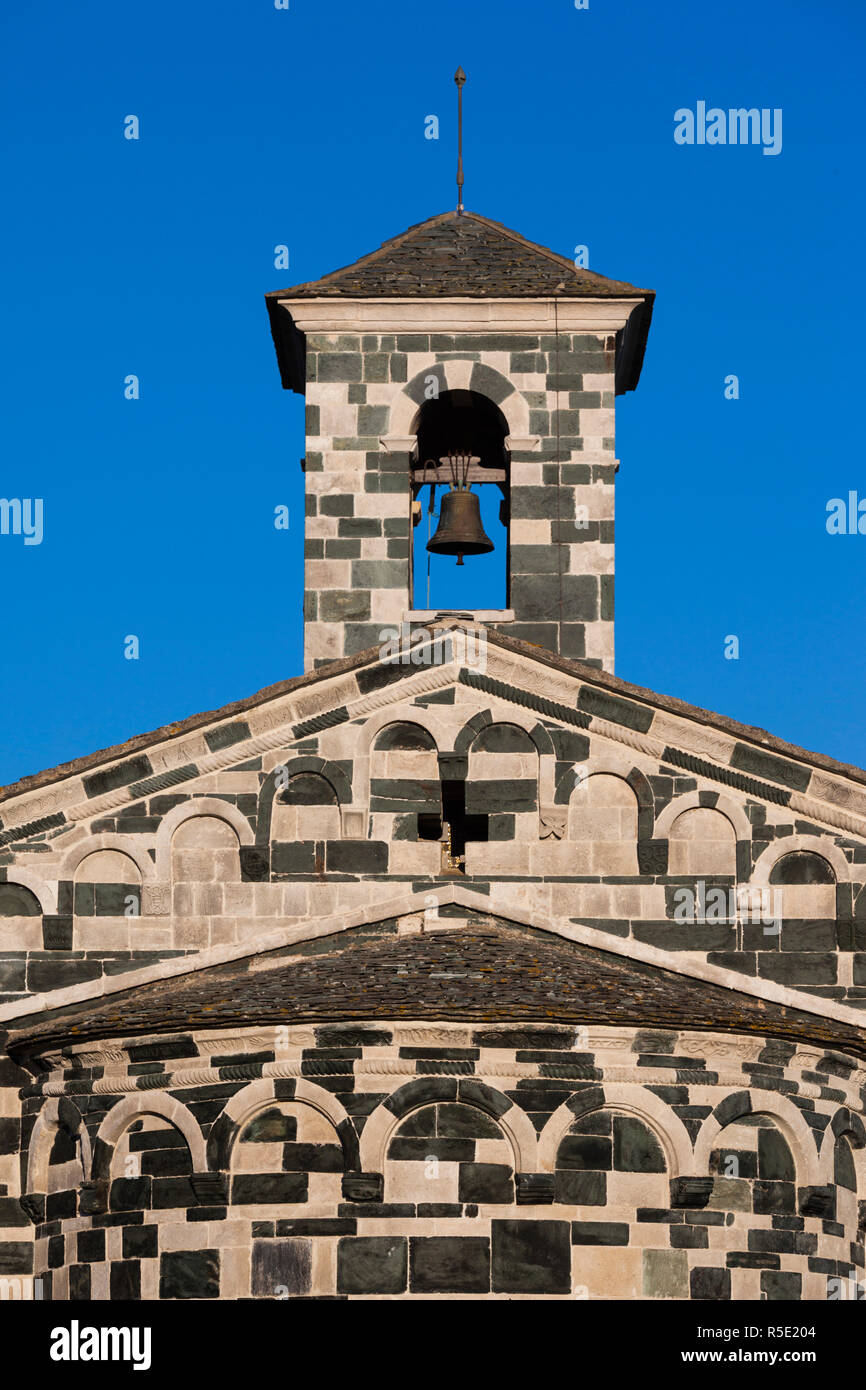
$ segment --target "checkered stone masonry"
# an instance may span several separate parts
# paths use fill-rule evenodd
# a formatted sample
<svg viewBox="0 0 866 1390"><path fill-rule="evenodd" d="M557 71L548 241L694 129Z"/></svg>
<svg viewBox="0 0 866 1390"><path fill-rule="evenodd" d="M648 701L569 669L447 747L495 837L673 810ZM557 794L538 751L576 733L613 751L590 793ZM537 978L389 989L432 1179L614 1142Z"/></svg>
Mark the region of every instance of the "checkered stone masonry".
<svg viewBox="0 0 866 1390"><path fill-rule="evenodd" d="M385 642L382 629L398 627L411 607L410 451L411 435L391 440L398 405L405 416L406 397L420 407L427 377L437 376L446 390L459 386L486 395L502 409L517 444L510 459L510 606L515 616L503 631L606 670L613 670L614 492L614 337L594 334L479 333L311 334L307 336L307 398L305 573L305 670ZM514 428L517 401L520 421L529 420L528 438Z"/></svg>
<svg viewBox="0 0 866 1390"><path fill-rule="evenodd" d="M59 1104L37 1083L25 1089L23 1122L39 1183L20 1200L5 1201L19 1226L34 1223L35 1246L20 1244L19 1268L34 1271L51 1299L342 1298L423 1297L815 1300L863 1296L864 1210L857 1200L856 1158L866 1138L858 1115L854 1058L796 1050L768 1039L662 1030L372 1022L248 1031L197 1047L191 1035L162 1038L148 1047L161 1069L144 1077L138 1046L115 1042L76 1058ZM84 1129L92 1157L86 1181L79 1163Z"/></svg>

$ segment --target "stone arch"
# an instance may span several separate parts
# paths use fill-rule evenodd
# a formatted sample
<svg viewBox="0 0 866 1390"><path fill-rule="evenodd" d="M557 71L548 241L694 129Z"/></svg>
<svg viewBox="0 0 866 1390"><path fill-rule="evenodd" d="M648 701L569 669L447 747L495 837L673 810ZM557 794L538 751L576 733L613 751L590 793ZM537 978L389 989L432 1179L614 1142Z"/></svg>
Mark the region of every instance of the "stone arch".
<svg viewBox="0 0 866 1390"><path fill-rule="evenodd" d="M532 742L538 756L538 794L539 806L548 804L552 799L555 762L555 749L549 731L529 713L518 709L510 710L502 717L497 716L488 708L475 714L464 723L454 738L453 749L456 754L468 755L475 740L485 730L499 724L510 725L522 730Z"/></svg>
<svg viewBox="0 0 866 1390"><path fill-rule="evenodd" d="M665 1157L669 1178L692 1174L694 1161L691 1141L682 1120L661 1098L637 1083L623 1082L605 1082L603 1087L593 1087L573 1095L553 1112L541 1132L538 1142L539 1171L551 1173L555 1171L556 1158L560 1144L575 1120L599 1110L609 1110L634 1117L642 1121L658 1141Z"/></svg>
<svg viewBox="0 0 866 1390"><path fill-rule="evenodd" d="M274 1078L264 1078L250 1083L230 1097L211 1129L207 1144L207 1165L213 1172L230 1168L234 1146L239 1135L256 1114L279 1102L306 1104L317 1111L333 1125L343 1150L345 1172L358 1171L360 1167L359 1149L357 1133L345 1109L333 1094L301 1077L290 1081Z"/></svg>
<svg viewBox="0 0 866 1390"><path fill-rule="evenodd" d="M106 849L94 849L88 854L82 857L75 870L75 877L77 882L100 882L105 881L141 884L141 871L136 861L122 851L112 848ZM102 878L81 878L82 872L86 874L93 872L94 868L90 861L108 856L110 869L116 870L116 876L106 880Z"/></svg>
<svg viewBox="0 0 866 1390"><path fill-rule="evenodd" d="M837 882L848 882L851 876L849 864L841 850L826 837L798 834L784 837L770 843L757 859L752 872L751 883L755 886L768 886L772 869L779 860L791 853L808 852L826 860L833 871Z"/></svg>
<svg viewBox="0 0 866 1390"><path fill-rule="evenodd" d="M538 753L539 758L555 758L556 754L552 739L543 724L539 724L530 717L510 712L501 717L493 716L474 732L466 747L466 752L471 753L480 738L484 738L494 728L515 728L527 737L532 749ZM459 736L465 734L468 726L464 726ZM461 751L455 745L455 752Z"/></svg>
<svg viewBox="0 0 866 1390"><path fill-rule="evenodd" d="M535 1171L537 1145L536 1134L528 1115L500 1091L474 1078L426 1077L407 1082L386 1098L368 1118L362 1131L360 1149L363 1171L383 1172L390 1139L399 1123L412 1111L437 1102L459 1103L480 1109L499 1125L510 1144L514 1160L514 1173Z"/></svg>
<svg viewBox="0 0 866 1390"><path fill-rule="evenodd" d="M654 815L654 801L651 787L645 774L625 755L619 755L613 751L599 754L592 754L583 761L566 769L557 780L554 797L554 804L568 806L579 787L588 779L597 775L607 775L617 777L627 783L634 795L638 812L638 836L642 839L650 839L653 833Z"/></svg>
<svg viewBox="0 0 866 1390"><path fill-rule="evenodd" d="M270 836L272 844L295 844L300 842L333 841L342 839L342 817L339 799L332 783L319 771L295 771L289 775L286 784L277 786L270 808Z"/></svg>
<svg viewBox="0 0 866 1390"><path fill-rule="evenodd" d="M659 814L655 823L654 834L655 838L667 838L675 821L685 812L694 809L715 809L730 821L737 841L750 841L752 836L751 824L743 808L731 798L723 794L710 793L715 798L711 806L701 799L704 793L696 791L689 793L685 793L672 799Z"/></svg>
<svg viewBox="0 0 866 1390"><path fill-rule="evenodd" d="M92 919L126 917L132 912L136 917L140 914L143 894L143 879L138 863L122 850L111 848L94 848L80 859L75 869L72 886L72 910L76 918Z"/></svg>
<svg viewBox="0 0 866 1390"><path fill-rule="evenodd" d="M418 721L403 717L393 719L378 730L373 741L372 751L381 752L401 751L438 752L438 746L433 734ZM404 736L408 738L414 736L417 741L414 745L405 744L403 748L392 741L398 737L401 730L412 731ZM388 746L390 740L392 746Z"/></svg>
<svg viewBox="0 0 866 1390"><path fill-rule="evenodd" d="M591 758L576 769L569 769L557 792L566 808L563 826L571 857L572 873L633 874L640 870L640 846L651 831L651 809L646 804L645 777L631 775L635 771L625 759Z"/></svg>
<svg viewBox="0 0 866 1390"><path fill-rule="evenodd" d="M513 1148L499 1120L480 1107L453 1102L431 1101L398 1119L384 1155L383 1177L383 1202L481 1203L510 1208L516 1201Z"/></svg>
<svg viewBox="0 0 866 1390"><path fill-rule="evenodd" d="M271 827L278 777L293 777L305 773L317 774L331 785L341 812L353 799L352 784L345 772L338 764L313 755L294 757L271 770L264 779L258 797L255 843L260 846L269 844L271 837ZM249 841L241 843L252 843L252 836ZM281 769L285 770L281 776Z"/></svg>
<svg viewBox="0 0 866 1390"><path fill-rule="evenodd" d="M718 1137L727 1126L751 1115L766 1115L777 1123L792 1152L799 1185L817 1184L818 1180L818 1145L820 1138L814 1134L804 1119L802 1113L789 1099L774 1092L754 1088L748 1091L731 1092L721 1100L703 1122L695 1143L695 1171L702 1175L709 1173L710 1154Z"/></svg>
<svg viewBox="0 0 866 1390"><path fill-rule="evenodd" d="M528 731L520 723L498 718L477 733L469 749L470 755L480 753L509 754L509 753L537 755L537 748ZM495 747L498 741L501 747ZM495 736L500 733L499 739Z"/></svg>
<svg viewBox="0 0 866 1390"><path fill-rule="evenodd" d="M667 872L672 876L687 875L694 879L710 876L729 876L736 881L738 860L736 832L732 822L714 806L695 806L681 811L671 824L668 836L668 857Z"/></svg>
<svg viewBox="0 0 866 1390"><path fill-rule="evenodd" d="M860 1116L854 1113L844 1105L836 1110L829 1125L824 1132L820 1155L821 1182L825 1184L834 1184L835 1151L837 1142L841 1139L847 1140L851 1150L857 1179L857 1191L866 1197L866 1126Z"/></svg>
<svg viewBox="0 0 866 1390"><path fill-rule="evenodd" d="M7 867L5 880L8 884L16 884L29 890L36 898L44 914L56 914L57 908L58 891L56 882L43 879L40 874L31 869L15 864Z"/></svg>
<svg viewBox="0 0 866 1390"><path fill-rule="evenodd" d="M48 1185L48 1168L51 1149L58 1130L63 1129L79 1138L83 1181L89 1178L92 1166L92 1156L90 1139L83 1117L69 1097L50 1098L39 1112L31 1132L27 1152L27 1167L25 1189L26 1193L46 1193Z"/></svg>
<svg viewBox="0 0 866 1390"><path fill-rule="evenodd" d="M7 878L0 882L0 922L4 918L41 918L46 909L31 886Z"/></svg>
<svg viewBox="0 0 866 1390"><path fill-rule="evenodd" d="M524 715L521 711L508 712L504 715L495 715L488 709L475 715L464 724L454 741L454 751L458 753L470 753L476 740L490 730L497 727L510 727L525 733L539 757L556 755L550 732L528 714Z"/></svg>
<svg viewBox="0 0 866 1390"><path fill-rule="evenodd" d="M100 833L93 835L71 847L66 853L59 876L62 879L74 879L77 871L83 860L98 852L105 851L112 851L122 854L133 861L141 876L142 884L151 883L158 877L156 865L147 852L129 836L113 833Z"/></svg>
<svg viewBox="0 0 866 1390"><path fill-rule="evenodd" d="M93 1148L93 1180L109 1180L112 1161L117 1143L131 1123L148 1115L163 1119L182 1134L188 1146L194 1172L203 1172L207 1170L205 1145L201 1130L193 1114L175 1097L161 1093L150 1092L146 1094L127 1095L110 1109L100 1125Z"/></svg>
<svg viewBox="0 0 866 1390"><path fill-rule="evenodd" d="M467 720L454 739L454 752L462 754L468 753L473 741L482 730L494 722L492 712L488 709L476 713Z"/></svg>
<svg viewBox="0 0 866 1390"><path fill-rule="evenodd" d="M255 842L249 821L234 804L215 797L194 797L172 808L162 819L156 834L156 875L160 881L169 882L171 875L171 843L175 832L181 824L196 817L214 817L227 823L236 833L240 846L248 846Z"/></svg>
<svg viewBox="0 0 866 1390"><path fill-rule="evenodd" d="M366 814L370 799L370 761L375 741L382 730L394 723L419 723L417 709L396 710L392 707L372 714L358 730L357 748L353 762L353 783L355 799L353 805L359 813L359 818L366 825ZM453 720L453 706L450 715L431 705L423 711L424 724L420 725L432 737L439 752L451 745L450 725Z"/></svg>
<svg viewBox="0 0 866 1390"><path fill-rule="evenodd" d="M410 452L414 444L419 406L424 403L428 377L436 376L440 394L454 390L473 390L491 400L504 415L514 447L525 447L531 435L529 407L524 395L499 371L485 364L483 374L474 371L479 364L468 357L450 359L444 362L431 362L416 373L397 396L391 408L388 430L390 439L398 437Z"/></svg>
<svg viewBox="0 0 866 1390"><path fill-rule="evenodd" d="M380 733L392 724L417 724L432 738L438 752L450 747L451 739L449 724L453 717L453 708L429 706L423 710L423 725L420 720L418 708L389 708L372 713L358 729L357 747L354 762L355 772L360 761L368 760Z"/></svg>

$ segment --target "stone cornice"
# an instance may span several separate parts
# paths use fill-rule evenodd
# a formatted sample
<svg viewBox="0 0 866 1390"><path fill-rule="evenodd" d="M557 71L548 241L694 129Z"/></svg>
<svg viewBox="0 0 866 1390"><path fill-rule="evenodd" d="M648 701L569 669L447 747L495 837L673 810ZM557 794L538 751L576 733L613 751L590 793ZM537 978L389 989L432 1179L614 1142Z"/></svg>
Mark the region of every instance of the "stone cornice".
<svg viewBox="0 0 866 1390"><path fill-rule="evenodd" d="M293 299L290 294L278 300L279 305L289 311L297 328L303 332L367 333L372 332L522 333L563 332L615 333L624 327L634 309L644 304L643 298L563 298L516 299L441 298L420 300L416 298L356 299L327 297Z"/></svg>

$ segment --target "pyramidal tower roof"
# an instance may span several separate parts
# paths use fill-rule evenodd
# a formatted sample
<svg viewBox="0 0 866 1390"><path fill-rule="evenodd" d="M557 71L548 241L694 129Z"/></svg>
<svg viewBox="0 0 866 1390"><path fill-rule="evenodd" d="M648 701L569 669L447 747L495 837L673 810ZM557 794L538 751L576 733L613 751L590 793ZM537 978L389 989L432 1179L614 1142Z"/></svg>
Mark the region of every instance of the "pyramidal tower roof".
<svg viewBox="0 0 866 1390"><path fill-rule="evenodd" d="M414 225L355 262L316 279L265 295L284 385L296 390L304 388L297 378L298 343L290 334L285 308L291 313L291 304L310 300L485 299L634 300L641 301L631 317L628 335L629 380L626 389L633 387L639 374L651 318L654 292L577 266L570 259L533 242L501 224L473 212L448 211Z"/></svg>
<svg viewBox="0 0 866 1390"><path fill-rule="evenodd" d="M458 213L450 211L416 224L360 259L317 280L300 284L287 290L271 292L268 298L355 297L460 297L534 298L559 293L567 297L613 298L652 297L653 292L576 267L568 258L530 241L511 229L473 212Z"/></svg>

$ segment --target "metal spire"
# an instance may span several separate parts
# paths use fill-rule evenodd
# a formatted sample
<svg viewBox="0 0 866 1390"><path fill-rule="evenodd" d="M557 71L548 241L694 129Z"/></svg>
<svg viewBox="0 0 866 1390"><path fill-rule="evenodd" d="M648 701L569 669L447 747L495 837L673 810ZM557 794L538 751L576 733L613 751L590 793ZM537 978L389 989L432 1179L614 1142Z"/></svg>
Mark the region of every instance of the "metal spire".
<svg viewBox="0 0 866 1390"><path fill-rule="evenodd" d="M457 211L458 215L464 211L463 200L463 185L464 181L462 159L462 88L468 77L462 68L459 65L454 78L458 91L458 155L457 178L457 188L458 194Z"/></svg>

